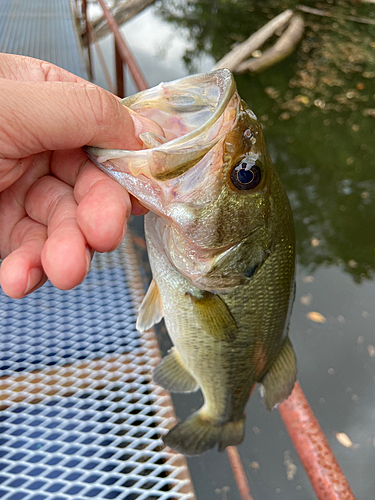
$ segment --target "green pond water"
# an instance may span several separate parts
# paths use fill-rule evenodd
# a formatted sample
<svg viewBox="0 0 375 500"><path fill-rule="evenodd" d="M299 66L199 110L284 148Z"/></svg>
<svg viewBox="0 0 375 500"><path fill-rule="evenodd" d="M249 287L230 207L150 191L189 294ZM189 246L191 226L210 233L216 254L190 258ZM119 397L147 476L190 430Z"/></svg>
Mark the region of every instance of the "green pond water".
<svg viewBox="0 0 375 500"><path fill-rule="evenodd" d="M289 58L259 75L236 75L239 92L263 124L268 147L290 198L295 220L297 240L297 291L290 329L290 335L298 357L299 381L358 499L367 500L374 498L375 470L375 97L375 25L346 20L351 16L375 20L375 5L336 2L306 2L308 6L326 11L331 18L302 13L306 24L303 40ZM255 2L242 0L166 1L156 4L124 27L123 31L151 85L199 71L208 71L235 43L240 42L286 8L294 8L297 2ZM246 439L239 448L254 500L313 500L315 496L276 410L268 413L256 390L247 407ZM236 500L240 499L226 455L215 451L188 460L198 500ZM178 417L184 418L201 405L200 395L183 395L174 397ZM336 439L336 433L345 433L353 443L349 449ZM108 38L101 43L111 60L112 41ZM97 81L105 87L98 68ZM168 341L163 337L162 349L167 349Z"/></svg>

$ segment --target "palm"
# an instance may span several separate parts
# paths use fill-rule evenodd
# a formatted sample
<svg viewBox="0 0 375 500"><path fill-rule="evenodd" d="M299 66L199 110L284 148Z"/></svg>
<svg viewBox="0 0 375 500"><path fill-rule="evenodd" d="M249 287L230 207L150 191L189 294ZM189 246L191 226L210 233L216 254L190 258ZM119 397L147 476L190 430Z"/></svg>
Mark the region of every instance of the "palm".
<svg viewBox="0 0 375 500"><path fill-rule="evenodd" d="M78 146L89 144L105 147L125 147L133 149L140 148L133 133L121 138L115 127L117 122L107 115L119 115L117 101L92 85L76 86L73 103L68 103L73 85L83 81L72 75L47 63L13 56L0 55L0 77L1 81L0 108L5 119L0 129L0 251L3 260L0 270L0 283L6 293L12 297L19 298L42 285L48 277L58 288L69 289L80 283L88 272L93 251L110 251L118 246L124 235L127 219L131 212L132 204L129 196L124 189L95 167ZM66 91L67 103L53 97L56 93L60 98L62 90ZM131 117L126 115L128 129L133 130ZM19 103L21 97L23 105L13 110L14 102ZM47 112L48 116L44 117L35 112L35 107L40 113ZM51 83L46 87L46 82L65 82L59 85ZM141 208L134 203L135 211L142 212ZM104 109L93 109L96 102ZM76 112L66 112L65 105Z"/></svg>

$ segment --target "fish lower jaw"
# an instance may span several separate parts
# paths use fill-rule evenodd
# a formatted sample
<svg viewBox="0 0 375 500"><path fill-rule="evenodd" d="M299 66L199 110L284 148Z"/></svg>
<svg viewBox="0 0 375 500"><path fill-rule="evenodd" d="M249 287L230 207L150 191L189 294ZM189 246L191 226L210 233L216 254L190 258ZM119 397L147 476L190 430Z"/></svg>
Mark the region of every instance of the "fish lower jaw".
<svg viewBox="0 0 375 500"><path fill-rule="evenodd" d="M179 254L174 251L167 253L169 260L173 267L195 287L201 290L219 294L224 294L232 292L235 288L247 281L246 277L241 274L228 273L215 269L215 258L204 260L195 259L186 255Z"/></svg>
<svg viewBox="0 0 375 500"><path fill-rule="evenodd" d="M235 250L243 243L235 244L231 243L225 246L212 248L198 245L172 226L166 225L164 221L160 233L160 240L163 241L166 254L170 262L177 271L190 281L190 283L199 289L219 294L224 293L229 293L234 290L237 286L247 283L248 280L240 265L234 272L231 260L236 260ZM228 258L233 255L233 259Z"/></svg>
<svg viewBox="0 0 375 500"><path fill-rule="evenodd" d="M168 258L173 267L195 287L203 291L207 291L218 294L231 292L239 285L243 283L245 278L242 276L236 276L232 274L216 273L212 275L212 261L200 261L197 259L190 258L185 255L184 258L174 252L168 254Z"/></svg>

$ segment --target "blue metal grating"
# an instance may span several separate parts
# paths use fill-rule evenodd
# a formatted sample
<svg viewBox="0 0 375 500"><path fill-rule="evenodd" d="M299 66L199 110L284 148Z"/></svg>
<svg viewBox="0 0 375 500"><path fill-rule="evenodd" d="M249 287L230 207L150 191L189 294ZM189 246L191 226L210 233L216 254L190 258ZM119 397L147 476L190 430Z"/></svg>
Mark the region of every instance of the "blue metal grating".
<svg viewBox="0 0 375 500"><path fill-rule="evenodd" d="M2 346L3 353L0 359L0 370L4 376L16 371L41 369L47 366L60 365L86 359L90 359L112 353L129 352L140 345L139 335L134 329L135 318L128 290L124 289L125 276L123 270L118 265L104 269L98 268L100 257L95 260L96 266L88 276L85 283L69 293L56 289L48 282L43 290L16 302L2 293L0 315ZM116 257L108 257L108 260L116 261Z"/></svg>
<svg viewBox="0 0 375 500"><path fill-rule="evenodd" d="M87 73L83 60L82 50L76 29L72 9L71 0L0 0L0 52L25 55L48 61L86 79Z"/></svg>
<svg viewBox="0 0 375 500"><path fill-rule="evenodd" d="M129 241L124 258L124 250L95 257L92 270L83 284L69 292L60 291L48 284L31 296L16 302L1 293L1 353L2 375L0 385L0 497L9 500L63 500L95 498L131 500L185 500L194 498L185 459L164 446L160 438L174 421L169 394L151 382L151 368L158 360L158 350L152 331L141 337L134 327L136 306L143 293Z"/></svg>

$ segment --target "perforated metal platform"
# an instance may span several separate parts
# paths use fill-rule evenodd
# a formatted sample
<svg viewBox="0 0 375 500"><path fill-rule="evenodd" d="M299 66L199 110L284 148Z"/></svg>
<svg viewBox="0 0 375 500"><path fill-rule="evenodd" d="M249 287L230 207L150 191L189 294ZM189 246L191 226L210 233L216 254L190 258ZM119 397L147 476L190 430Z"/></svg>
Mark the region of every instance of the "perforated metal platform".
<svg viewBox="0 0 375 500"><path fill-rule="evenodd" d="M135 329L135 313L144 293L135 254L128 238L124 246L115 253L95 256L93 267L84 283L72 291L62 292L49 284L25 299L15 301L1 294L0 321L1 362L0 399L0 497L9 500L64 500L92 498L134 500L186 500L195 498L184 457L164 447L160 437L175 422L170 397L165 391L151 382L151 369L159 361L159 353L153 332L141 336Z"/></svg>
<svg viewBox="0 0 375 500"><path fill-rule="evenodd" d="M88 77L84 62L82 50L76 29L72 6L72 0L0 0L0 52L24 55L46 60L84 78Z"/></svg>

